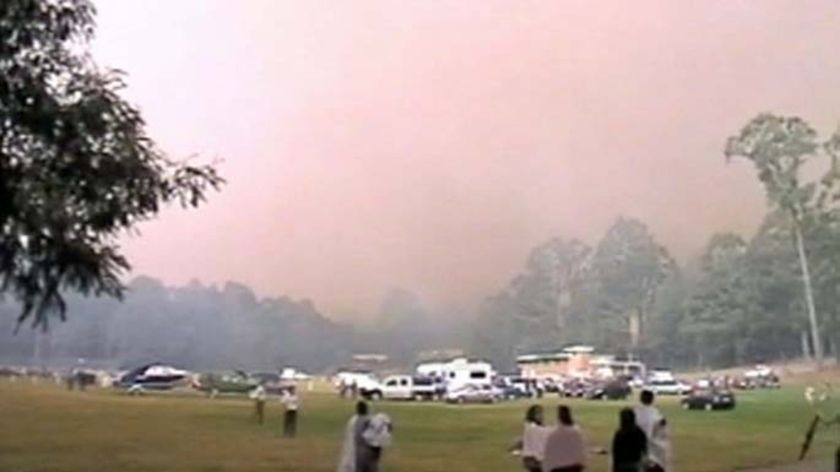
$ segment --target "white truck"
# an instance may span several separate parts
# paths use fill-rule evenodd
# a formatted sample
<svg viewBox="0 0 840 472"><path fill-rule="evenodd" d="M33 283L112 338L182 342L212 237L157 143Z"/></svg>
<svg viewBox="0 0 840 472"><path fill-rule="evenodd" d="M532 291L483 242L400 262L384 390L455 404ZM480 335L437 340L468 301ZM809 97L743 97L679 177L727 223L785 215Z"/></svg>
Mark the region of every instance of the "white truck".
<svg viewBox="0 0 840 472"><path fill-rule="evenodd" d="M437 385L431 378L421 377L414 377L407 375L394 375L384 379L381 386L381 398L393 400L429 400L440 397L443 392L438 390Z"/></svg>
<svg viewBox="0 0 840 472"><path fill-rule="evenodd" d="M676 379L670 371L661 369L656 369L651 372L643 388L652 392L657 395L685 395L691 392L691 386Z"/></svg>
<svg viewBox="0 0 840 472"><path fill-rule="evenodd" d="M347 371L340 371L334 378L334 384L339 391L344 392L348 389L355 389L356 393L364 398L376 400L382 398L383 394L383 390L382 385L371 372Z"/></svg>

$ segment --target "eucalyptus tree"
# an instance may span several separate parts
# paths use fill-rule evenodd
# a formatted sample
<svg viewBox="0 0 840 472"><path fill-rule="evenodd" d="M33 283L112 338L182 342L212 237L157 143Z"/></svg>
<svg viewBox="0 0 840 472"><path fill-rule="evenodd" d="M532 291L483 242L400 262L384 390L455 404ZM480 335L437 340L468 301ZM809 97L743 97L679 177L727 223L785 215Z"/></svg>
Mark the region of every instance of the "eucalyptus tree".
<svg viewBox="0 0 840 472"><path fill-rule="evenodd" d="M837 201L836 183L838 174L837 161L840 137L836 134L823 144L819 140L818 133L806 122L800 118L762 113L746 124L738 134L730 137L725 145L725 155L728 160L738 157L745 158L753 163L773 211L777 211L786 217L797 254L814 355L818 364L822 364L823 352L819 319L816 311L812 278L805 235L808 224L819 219L821 213L833 210L833 202ZM802 171L808 160L827 158L828 170L821 181L808 181Z"/></svg>

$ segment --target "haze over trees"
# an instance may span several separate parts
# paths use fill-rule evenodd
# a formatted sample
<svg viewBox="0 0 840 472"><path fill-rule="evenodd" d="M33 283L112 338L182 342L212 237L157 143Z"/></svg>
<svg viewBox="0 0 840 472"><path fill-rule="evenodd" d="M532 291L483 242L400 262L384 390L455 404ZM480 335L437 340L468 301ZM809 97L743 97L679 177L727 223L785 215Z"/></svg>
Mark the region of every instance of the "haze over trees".
<svg viewBox="0 0 840 472"><path fill-rule="evenodd" d="M197 370L237 369L275 371L289 366L317 373L351 365L352 354L365 353L386 354L390 359L389 366L413 365L421 351L445 349L461 344L464 322L461 318L430 312L411 292L395 289L385 295L380 311L371 323L355 325L337 322L323 315L311 301L279 297L258 298L248 286L229 282L220 287L204 285L196 281L181 287L168 287L153 278L139 277L131 282L122 301L107 297L86 297L76 294L67 294L69 322L53 325L49 331L29 330L13 331L20 307L12 303L0 303L0 362L60 366L75 365L81 358L88 365L116 368L126 368L157 361Z"/></svg>
<svg viewBox="0 0 840 472"><path fill-rule="evenodd" d="M349 357L354 339L351 327L326 319L308 300L293 300L285 297L259 298L245 285L229 283L221 287L207 286L194 282L183 287L166 287L158 281L147 277L139 277L130 283L124 300L68 295L69 322L53 326L50 331L23 330L14 336L11 329L19 308L9 304L0 305L0 357L7 361L52 365L74 365L80 357L90 364L125 368L148 362L161 361L192 369L258 369L275 370L287 365L318 371L342 362Z"/></svg>
<svg viewBox="0 0 840 472"><path fill-rule="evenodd" d="M157 214L166 203L197 207L222 181L212 167L186 165L169 159L147 135L141 114L118 95L124 86L120 72L97 67L86 50L94 30L95 9L88 0L5 0L0 7L0 296L0 320L8 330L0 333L0 357L36 361L85 357L126 365L158 359L192 368L236 367L262 369L291 365L317 370L344 364L352 351L382 352L403 366L415 362L422 351L462 346L508 370L518 353L556 349L564 344L587 343L604 350L668 365L722 366L811 354L820 363L825 352L840 357L840 166L840 130L823 139L804 119L763 113L726 141L725 159L743 158L753 163L770 205L765 219L754 235L714 234L700 257L680 266L642 220L620 217L598 241L586 242L558 236L532 249L523 268L504 289L482 301L474 325L467 313L440 313L406 290L388 292L372 323L354 327L332 321L307 300L257 297L247 286L231 283L219 288L194 283L184 287L166 287L151 278L136 278L123 304L123 277L130 267L118 245L119 237ZM45 330L52 314L64 319L67 312L75 319L48 334L33 331L11 334L24 320Z"/></svg>

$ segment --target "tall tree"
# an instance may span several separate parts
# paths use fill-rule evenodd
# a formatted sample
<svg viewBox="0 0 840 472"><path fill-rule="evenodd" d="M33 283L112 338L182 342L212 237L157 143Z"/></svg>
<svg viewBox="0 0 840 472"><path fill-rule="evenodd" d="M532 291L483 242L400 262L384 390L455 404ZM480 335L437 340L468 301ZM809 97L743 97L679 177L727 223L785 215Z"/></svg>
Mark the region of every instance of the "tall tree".
<svg viewBox="0 0 840 472"><path fill-rule="evenodd" d="M792 230L786 215L779 212L771 212L765 218L757 232L749 243L746 259L746 270L749 282L748 289L756 310L752 319L752 337L755 341L750 352L756 357L771 358L801 354L809 355L811 351L807 342L810 331L800 272L799 256L793 243ZM803 333L806 341L803 346Z"/></svg>
<svg viewBox="0 0 840 472"><path fill-rule="evenodd" d="M548 281L553 295L556 315L555 320L558 331L562 333L574 316L575 296L580 290L585 282L591 248L585 244L575 239L569 240L554 238L547 243L537 248L532 254L528 264L531 272L544 274Z"/></svg>
<svg viewBox="0 0 840 472"><path fill-rule="evenodd" d="M687 307L687 316L683 323L683 332L693 339L697 356L698 367L708 363L714 365L740 364L745 360L747 353L750 303L750 293L748 285L746 264L747 244L740 236L730 233L712 235L701 260L701 274L696 292Z"/></svg>
<svg viewBox="0 0 840 472"><path fill-rule="evenodd" d="M566 343L588 341L583 307L588 264L591 254L591 248L578 240L558 238L550 240L536 247L530 252L523 272L515 276L506 289L484 301L480 307L474 339L474 351L486 356L503 365L510 366L515 354L533 350L554 349Z"/></svg>
<svg viewBox="0 0 840 472"><path fill-rule="evenodd" d="M0 293L7 293L22 303L19 323L32 316L33 326L48 327L48 315L55 312L64 320L66 308L62 292L67 290L120 297L124 290L119 276L130 267L117 245L117 236L157 214L162 205L172 202L194 207L204 199L207 189L219 186L222 181L211 167L193 167L169 160L147 135L141 113L119 96L123 83L120 72L97 67L86 50L93 33L95 9L89 0L5 0L0 3Z"/></svg>
<svg viewBox="0 0 840 472"><path fill-rule="evenodd" d="M798 256L814 354L818 366L822 363L823 351L818 318L815 306L811 275L804 236L805 222L815 210L816 183L803 181L802 167L809 158L820 156L820 145L816 131L803 120L797 117L785 117L764 113L753 119L736 135L730 137L726 144L725 153L727 160L741 156L753 162L771 205L785 215L791 227L791 232Z"/></svg>
<svg viewBox="0 0 840 472"><path fill-rule="evenodd" d="M621 217L611 226L595 251L592 262L592 274L597 288L596 295L595 313L601 333L601 344L619 346L631 352L637 351L643 344L646 318L654 304L660 286L669 274L673 272L676 266L666 249L657 242L644 223L638 220Z"/></svg>

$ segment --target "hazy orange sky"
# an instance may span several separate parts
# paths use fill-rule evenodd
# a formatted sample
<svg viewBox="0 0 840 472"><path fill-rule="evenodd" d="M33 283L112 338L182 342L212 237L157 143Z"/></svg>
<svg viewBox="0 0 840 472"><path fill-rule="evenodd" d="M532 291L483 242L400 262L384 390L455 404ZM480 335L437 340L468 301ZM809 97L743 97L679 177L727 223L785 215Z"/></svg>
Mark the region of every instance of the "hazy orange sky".
<svg viewBox="0 0 840 472"><path fill-rule="evenodd" d="M469 310L481 298L499 289L520 269L529 249L555 234L594 242L619 214L638 217L683 261L698 254L713 231L730 230L751 234L763 214L764 197L749 165L726 165L722 154L723 140L761 110L800 115L824 132L832 131L840 118L840 1L579 1L353 1L99 0L99 30L93 49L99 62L128 72L127 97L144 111L152 136L174 157L224 158L219 168L230 183L205 206L193 212L168 211L124 243L136 271L176 284L195 278L214 283L235 280L249 284L261 294L309 297L331 317L348 318L371 312L389 287L410 288L432 304Z"/></svg>

